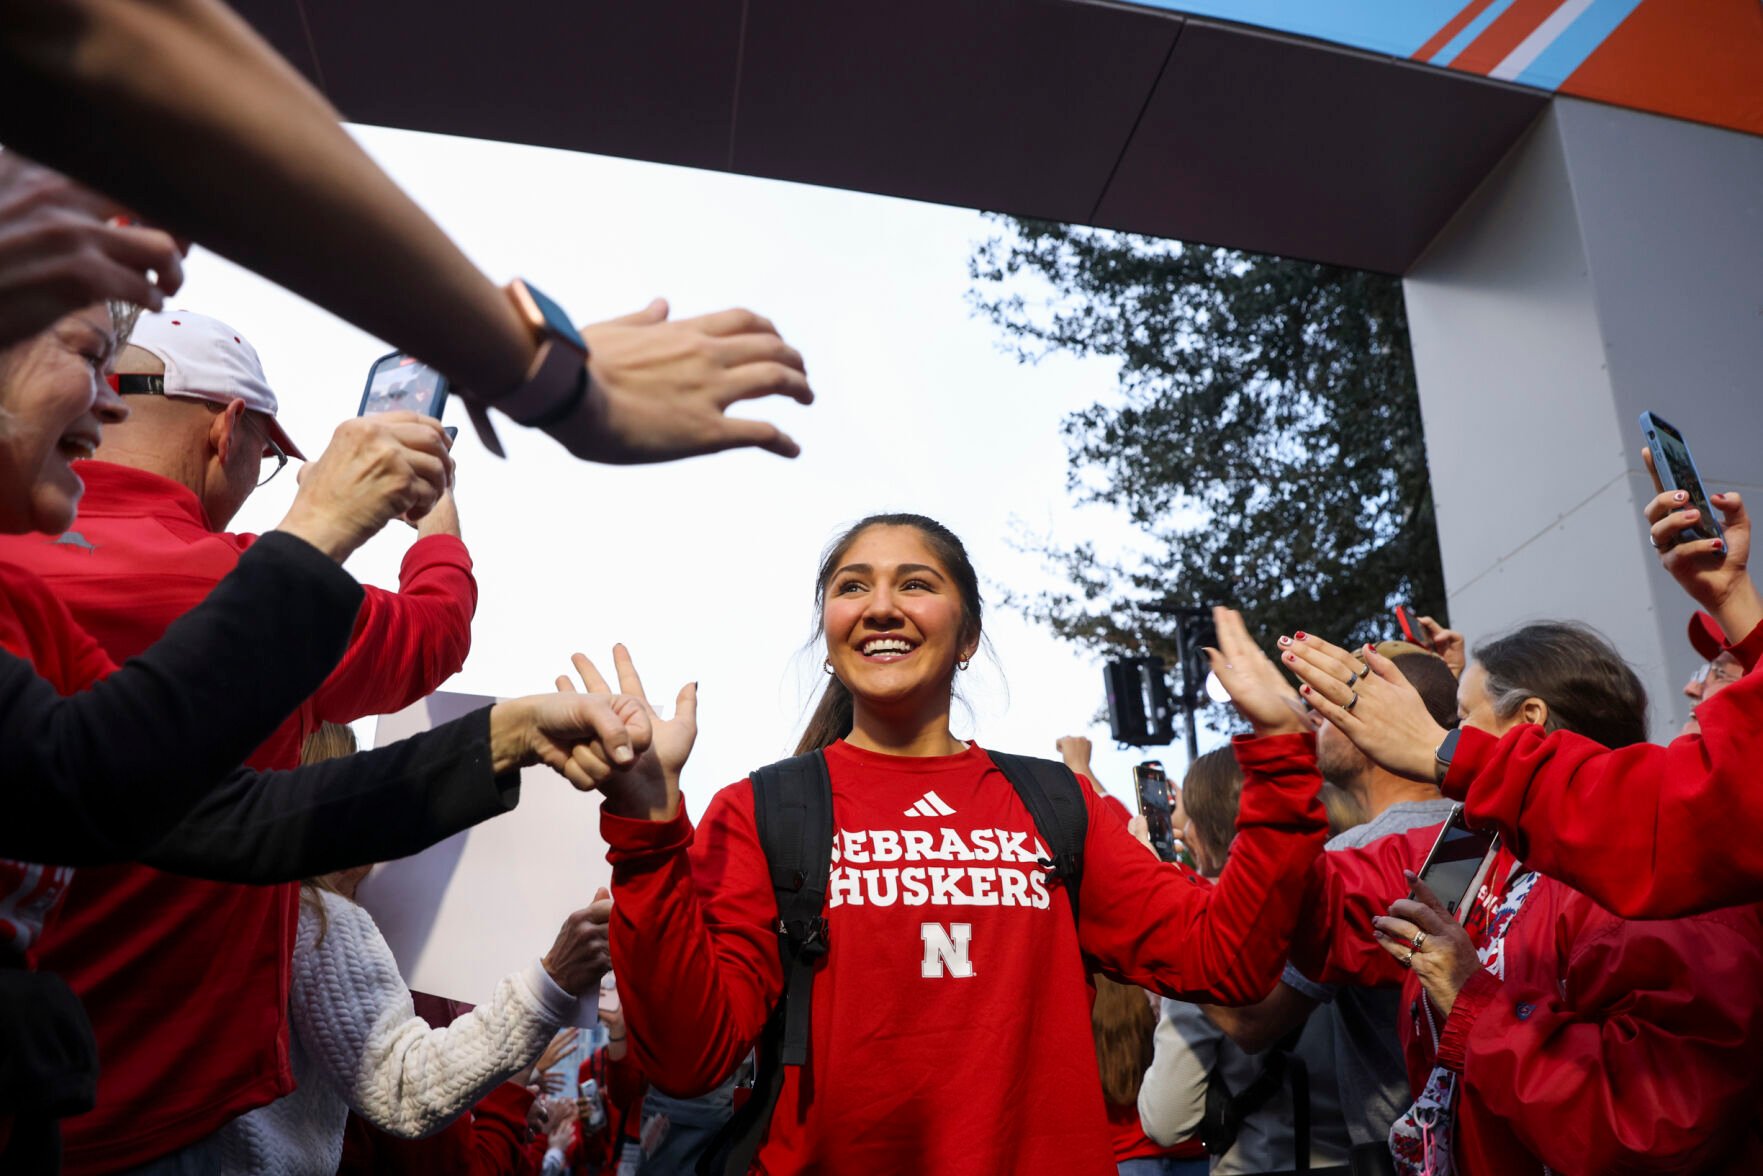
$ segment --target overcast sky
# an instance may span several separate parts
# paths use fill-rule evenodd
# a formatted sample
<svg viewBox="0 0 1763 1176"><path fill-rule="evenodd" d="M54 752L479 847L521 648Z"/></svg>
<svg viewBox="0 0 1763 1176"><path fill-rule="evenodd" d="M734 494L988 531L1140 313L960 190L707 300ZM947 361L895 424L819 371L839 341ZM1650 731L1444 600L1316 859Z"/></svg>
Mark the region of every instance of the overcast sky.
<svg viewBox="0 0 1763 1176"><path fill-rule="evenodd" d="M742 304L769 316L805 357L818 402L808 409L783 400L738 410L775 419L804 446L795 462L752 451L636 470L580 464L543 436L505 426L506 462L484 452L457 411L460 514L481 590L470 660L447 689L502 696L546 690L577 648L602 661L618 640L630 645L652 694L668 704L683 681L701 681L701 735L685 780L690 811L699 815L713 790L790 751L820 682L820 654L806 651L817 557L827 541L855 519L878 510L913 510L941 519L965 539L994 605L985 623L1000 666L980 661L963 678L973 715L956 715L956 733L1001 749L1051 756L1057 735L1084 732L1097 742L1101 783L1130 804L1132 751L1116 751L1096 715L1103 703L1101 664L998 605L999 587L1055 584L1037 556L1014 549L1010 538L1026 530L1068 542L1094 536L1107 551L1132 536L1108 509L1071 507L1059 423L1065 413L1116 393L1113 364L1059 357L1026 367L998 350L999 332L967 308L967 257L991 226L973 211L615 159L364 127L358 138L495 280L526 276L585 323L638 309L653 295L668 296L678 317ZM178 304L225 319L253 342L282 401L281 420L310 455L357 406L370 362L390 348L294 296L207 253L197 252ZM361 580L391 587L412 532L396 524L350 562ZM295 481L288 474L256 493L234 524L244 532L273 528L293 496ZM1162 753L1175 778L1185 755L1174 747Z"/></svg>

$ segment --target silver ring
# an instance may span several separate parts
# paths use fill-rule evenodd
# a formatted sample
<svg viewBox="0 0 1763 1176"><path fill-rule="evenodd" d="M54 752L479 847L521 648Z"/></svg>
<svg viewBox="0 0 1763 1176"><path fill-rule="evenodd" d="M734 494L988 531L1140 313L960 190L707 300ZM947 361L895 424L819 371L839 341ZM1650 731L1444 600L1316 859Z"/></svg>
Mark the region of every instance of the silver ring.
<svg viewBox="0 0 1763 1176"><path fill-rule="evenodd" d="M1400 960L1401 965L1406 969L1411 969L1414 951L1410 950L1406 956Z"/></svg>
<svg viewBox="0 0 1763 1176"><path fill-rule="evenodd" d="M1344 712L1349 713L1353 711L1359 700L1359 696L1356 691L1350 691L1351 696L1350 700L1343 708Z"/></svg>
<svg viewBox="0 0 1763 1176"><path fill-rule="evenodd" d="M1426 937L1425 931L1417 930L1412 941L1412 946L1415 951L1421 951Z"/></svg>

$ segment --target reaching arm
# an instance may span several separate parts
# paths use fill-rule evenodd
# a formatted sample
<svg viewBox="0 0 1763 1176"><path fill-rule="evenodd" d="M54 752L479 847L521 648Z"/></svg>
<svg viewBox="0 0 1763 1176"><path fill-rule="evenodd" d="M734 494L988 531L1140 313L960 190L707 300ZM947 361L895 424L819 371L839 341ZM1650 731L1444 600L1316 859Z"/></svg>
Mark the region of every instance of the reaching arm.
<svg viewBox="0 0 1763 1176"><path fill-rule="evenodd" d="M610 927L611 949L633 1056L655 1086L684 1098L709 1091L734 1071L755 1043L782 990L783 976L774 929L778 909L754 823L751 784L744 782L717 793L695 835L684 811L667 821L631 820L603 810L601 825L613 868L614 902Z"/></svg>
<svg viewBox="0 0 1763 1176"><path fill-rule="evenodd" d="M8 819L0 825L0 855L73 866L127 860L163 837L287 717L322 680L342 651L361 598L361 589L337 564L298 538L272 533L258 542L202 604L173 624L159 643L83 693L63 698L22 659L0 654L0 733L7 763ZM58 603L54 615L41 620L90 645ZM87 650L81 663L102 671L109 662Z"/></svg>
<svg viewBox="0 0 1763 1176"><path fill-rule="evenodd" d="M465 387L492 397L521 383L536 345L511 303L343 130L337 111L240 18L216 0L38 0L10 5L0 32L0 124L0 139L126 202L151 220L193 237L379 336L406 343ZM258 195L248 203L206 179L222 161ZM423 298L386 297L390 284L426 291Z"/></svg>
<svg viewBox="0 0 1763 1176"><path fill-rule="evenodd" d="M130 204L153 220L189 236L440 368L469 403L489 403L522 385L539 351L539 342L508 296L490 281L342 129L337 112L285 61L219 0L19 0L0 23L0 139ZM738 309L671 323L659 299L643 312L587 328L589 378L572 409L543 428L578 458L615 463L654 462L750 445L794 457L797 445L773 424L724 415L734 402L779 394L807 403L812 399L802 359L764 318ZM219 167L255 194L248 203L205 179Z"/></svg>
<svg viewBox="0 0 1763 1176"><path fill-rule="evenodd" d="M141 861L165 871L213 880L250 884L292 881L338 869L404 857L516 806L520 795L518 771L497 770L491 746L491 708L486 707L433 729L371 751L284 771L239 770L201 801L173 832L142 855Z"/></svg>
<svg viewBox="0 0 1763 1176"><path fill-rule="evenodd" d="M576 1003L546 975L537 961L501 980L491 998L444 1029L434 1029L416 1015L393 955L367 911L339 896L319 891L325 912L324 934L311 911L303 907L294 957L290 1009L293 1026L313 1059L356 1112L390 1134L406 1139L427 1135L447 1124L507 1079L531 1066Z"/></svg>
<svg viewBox="0 0 1763 1176"><path fill-rule="evenodd" d="M1122 979L1182 999L1242 1005L1265 998L1279 976L1300 909L1305 882L1327 835L1311 736L1290 734L1234 742L1246 776L1230 862L1214 887L1146 854L1122 823L1102 816L1098 799L1090 795L1091 820L1086 844L1080 934L1083 948Z"/></svg>

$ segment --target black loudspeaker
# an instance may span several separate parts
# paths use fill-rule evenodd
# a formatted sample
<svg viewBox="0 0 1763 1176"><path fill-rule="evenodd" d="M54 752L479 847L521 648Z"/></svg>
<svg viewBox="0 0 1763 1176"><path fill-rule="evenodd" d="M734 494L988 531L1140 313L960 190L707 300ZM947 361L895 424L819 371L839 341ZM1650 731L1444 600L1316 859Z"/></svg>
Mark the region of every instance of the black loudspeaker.
<svg viewBox="0 0 1763 1176"><path fill-rule="evenodd" d="M1105 682L1111 735L1117 742L1134 746L1164 746L1173 742L1172 705L1164 666L1160 658L1147 657L1109 662L1105 667Z"/></svg>

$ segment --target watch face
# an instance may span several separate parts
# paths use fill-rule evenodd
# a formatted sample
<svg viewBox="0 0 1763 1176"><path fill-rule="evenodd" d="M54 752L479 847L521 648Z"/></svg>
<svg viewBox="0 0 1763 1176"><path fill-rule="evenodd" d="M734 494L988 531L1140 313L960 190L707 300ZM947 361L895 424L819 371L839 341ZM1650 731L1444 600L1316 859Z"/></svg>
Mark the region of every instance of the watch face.
<svg viewBox="0 0 1763 1176"><path fill-rule="evenodd" d="M1448 764L1451 762L1459 739L1460 729L1454 728L1449 731L1437 750L1436 757L1440 762Z"/></svg>
<svg viewBox="0 0 1763 1176"><path fill-rule="evenodd" d="M521 283L550 330L559 337L570 342L581 350L586 350L586 345L576 326L572 323L564 310L552 299L530 283Z"/></svg>

